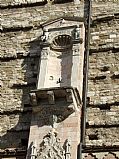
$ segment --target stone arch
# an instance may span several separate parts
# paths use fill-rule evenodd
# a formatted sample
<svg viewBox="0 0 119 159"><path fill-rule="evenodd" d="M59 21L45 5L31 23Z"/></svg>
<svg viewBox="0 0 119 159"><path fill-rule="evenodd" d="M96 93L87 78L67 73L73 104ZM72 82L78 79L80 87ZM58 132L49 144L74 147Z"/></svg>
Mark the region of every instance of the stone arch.
<svg viewBox="0 0 119 159"><path fill-rule="evenodd" d="M72 46L72 37L70 35L62 34L64 35L59 35L54 38L51 45L51 49L59 51L64 51L71 48Z"/></svg>

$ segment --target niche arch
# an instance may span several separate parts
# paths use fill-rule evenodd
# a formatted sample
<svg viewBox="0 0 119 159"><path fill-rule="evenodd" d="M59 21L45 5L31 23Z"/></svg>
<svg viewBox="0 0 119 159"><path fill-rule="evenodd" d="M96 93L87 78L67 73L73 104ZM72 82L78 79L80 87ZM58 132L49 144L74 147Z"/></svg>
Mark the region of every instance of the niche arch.
<svg viewBox="0 0 119 159"><path fill-rule="evenodd" d="M59 35L55 37L54 37L51 43L51 47L50 45L51 50L61 51L65 51L71 49L72 47L72 43L73 45L72 41L72 37L71 36L66 34L61 34L63 35Z"/></svg>

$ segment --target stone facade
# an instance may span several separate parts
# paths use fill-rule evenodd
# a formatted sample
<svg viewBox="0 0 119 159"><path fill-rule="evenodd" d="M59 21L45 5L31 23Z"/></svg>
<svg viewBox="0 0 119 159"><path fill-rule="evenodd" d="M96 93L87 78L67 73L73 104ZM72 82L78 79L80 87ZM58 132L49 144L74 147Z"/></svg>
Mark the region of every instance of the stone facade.
<svg viewBox="0 0 119 159"><path fill-rule="evenodd" d="M119 131L118 125L119 97L118 99L119 94L118 89L119 91L119 80L118 76L119 72L119 41L118 43L119 31L118 29L119 25L119 19L118 15L119 9L118 10L119 2L117 1L92 1L92 21L91 28L90 51L89 61L88 86L88 98L86 126L87 126L86 133L86 144L89 149L84 151L88 154L83 154L83 158L118 158L118 150L116 153L116 149L118 149L119 141L119 137L117 132ZM93 146L93 151L89 150Z"/></svg>
<svg viewBox="0 0 119 159"><path fill-rule="evenodd" d="M25 158L30 126L32 109L30 100L29 93L36 88L38 70L38 66L41 48L39 44L40 40L39 37L43 34L41 24L51 20L66 16L77 17L85 17L88 10L88 1L78 0L68 2L64 0L60 1L60 3L56 1L48 2L44 0L29 0L25 1L21 0L7 0L5 1L1 0L0 3L0 158L6 158L12 156L18 158ZM92 0L91 21L91 31L89 63L88 82L88 94L86 122L86 127L85 146L84 146L82 158L118 158L119 138L118 132L119 128L118 119L119 121L119 46L119 4L118 0Z"/></svg>

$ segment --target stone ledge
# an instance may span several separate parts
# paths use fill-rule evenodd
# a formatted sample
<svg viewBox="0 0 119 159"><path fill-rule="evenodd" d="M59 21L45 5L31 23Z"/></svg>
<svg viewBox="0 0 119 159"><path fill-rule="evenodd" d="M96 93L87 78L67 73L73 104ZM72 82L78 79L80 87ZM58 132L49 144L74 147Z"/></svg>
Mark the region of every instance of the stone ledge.
<svg viewBox="0 0 119 159"><path fill-rule="evenodd" d="M112 53L118 52L119 51L119 47L118 47L111 45L113 46L104 45L102 48L101 46L96 49L92 48L90 48L90 55L92 55L94 53L101 53L105 52L112 51Z"/></svg>
<svg viewBox="0 0 119 159"><path fill-rule="evenodd" d="M114 151L115 152L119 150L119 145L107 146L97 146L93 145L95 146L89 145L83 145L83 153L94 152L101 152Z"/></svg>
<svg viewBox="0 0 119 159"><path fill-rule="evenodd" d="M36 110L40 110L40 109L39 105L43 104L44 107L48 107L48 105L54 105L51 107L56 107L55 104L57 100L61 100L67 103L71 104L68 108L74 111L77 110L79 110L79 108L81 105L81 101L79 93L77 89L72 87L55 87L51 88L45 88L32 91L31 91L30 95L31 101L32 106L33 104L33 108L34 112ZM63 107L65 107L64 105ZM72 104L73 103L75 104Z"/></svg>
<svg viewBox="0 0 119 159"><path fill-rule="evenodd" d="M101 23L105 23L112 20L117 19L119 19L119 16L118 15L119 13L115 13L116 14L111 13L113 14L107 15L97 16L92 18L91 27L95 26L96 25ZM98 18L97 19L97 17L98 17Z"/></svg>
<svg viewBox="0 0 119 159"><path fill-rule="evenodd" d="M32 1L28 0L24 1L20 0L14 0L16 1L11 0L11 1L7 3L7 2L4 1L2 4L1 2L0 9L8 9L17 8L21 8L32 7L45 5L47 2L46 0L36 0Z"/></svg>
<svg viewBox="0 0 119 159"><path fill-rule="evenodd" d="M15 1L11 0L8 2L4 2L6 1L1 2L0 9L6 9L21 8L33 7L38 6L44 6L46 4L50 5L53 4L53 5L56 4L61 4L74 2L76 4L80 4L80 2L76 1L76 2L73 0L67 0L69 1L65 0L59 0L61 1L55 0L25 0L27 1L19 0L13 0Z"/></svg>
<svg viewBox="0 0 119 159"><path fill-rule="evenodd" d="M26 148L8 148L6 149L0 149L0 157L3 156L8 156L6 157L11 156L18 156L16 155L20 156L22 155L23 156L27 155L26 154Z"/></svg>

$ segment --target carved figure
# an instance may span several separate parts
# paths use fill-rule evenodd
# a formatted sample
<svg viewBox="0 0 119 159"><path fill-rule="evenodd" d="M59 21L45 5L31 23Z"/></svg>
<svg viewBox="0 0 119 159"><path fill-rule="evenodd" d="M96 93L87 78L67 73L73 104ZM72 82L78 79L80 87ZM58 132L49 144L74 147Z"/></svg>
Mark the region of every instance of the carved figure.
<svg viewBox="0 0 119 159"><path fill-rule="evenodd" d="M49 132L50 141L50 145L53 146L56 141L56 135L54 131L50 131L52 132Z"/></svg>
<svg viewBox="0 0 119 159"><path fill-rule="evenodd" d="M78 26L76 29L75 35L75 39L79 39L80 37L80 28Z"/></svg>
<svg viewBox="0 0 119 159"><path fill-rule="evenodd" d="M55 129L52 129L44 139L43 146L41 147L41 151L39 152L38 159L48 159L46 158L51 159L65 159L65 155L64 151L65 152L63 148L60 144L60 140L61 139L57 138L57 131L56 133Z"/></svg>
<svg viewBox="0 0 119 159"><path fill-rule="evenodd" d="M66 142L66 153L70 153L71 144L69 139L67 139Z"/></svg>
<svg viewBox="0 0 119 159"><path fill-rule="evenodd" d="M77 40L80 38L80 28L78 27L74 29L73 34L74 39Z"/></svg>
<svg viewBox="0 0 119 159"><path fill-rule="evenodd" d="M44 145L44 146L48 146L49 144L49 138L47 137L43 139Z"/></svg>

